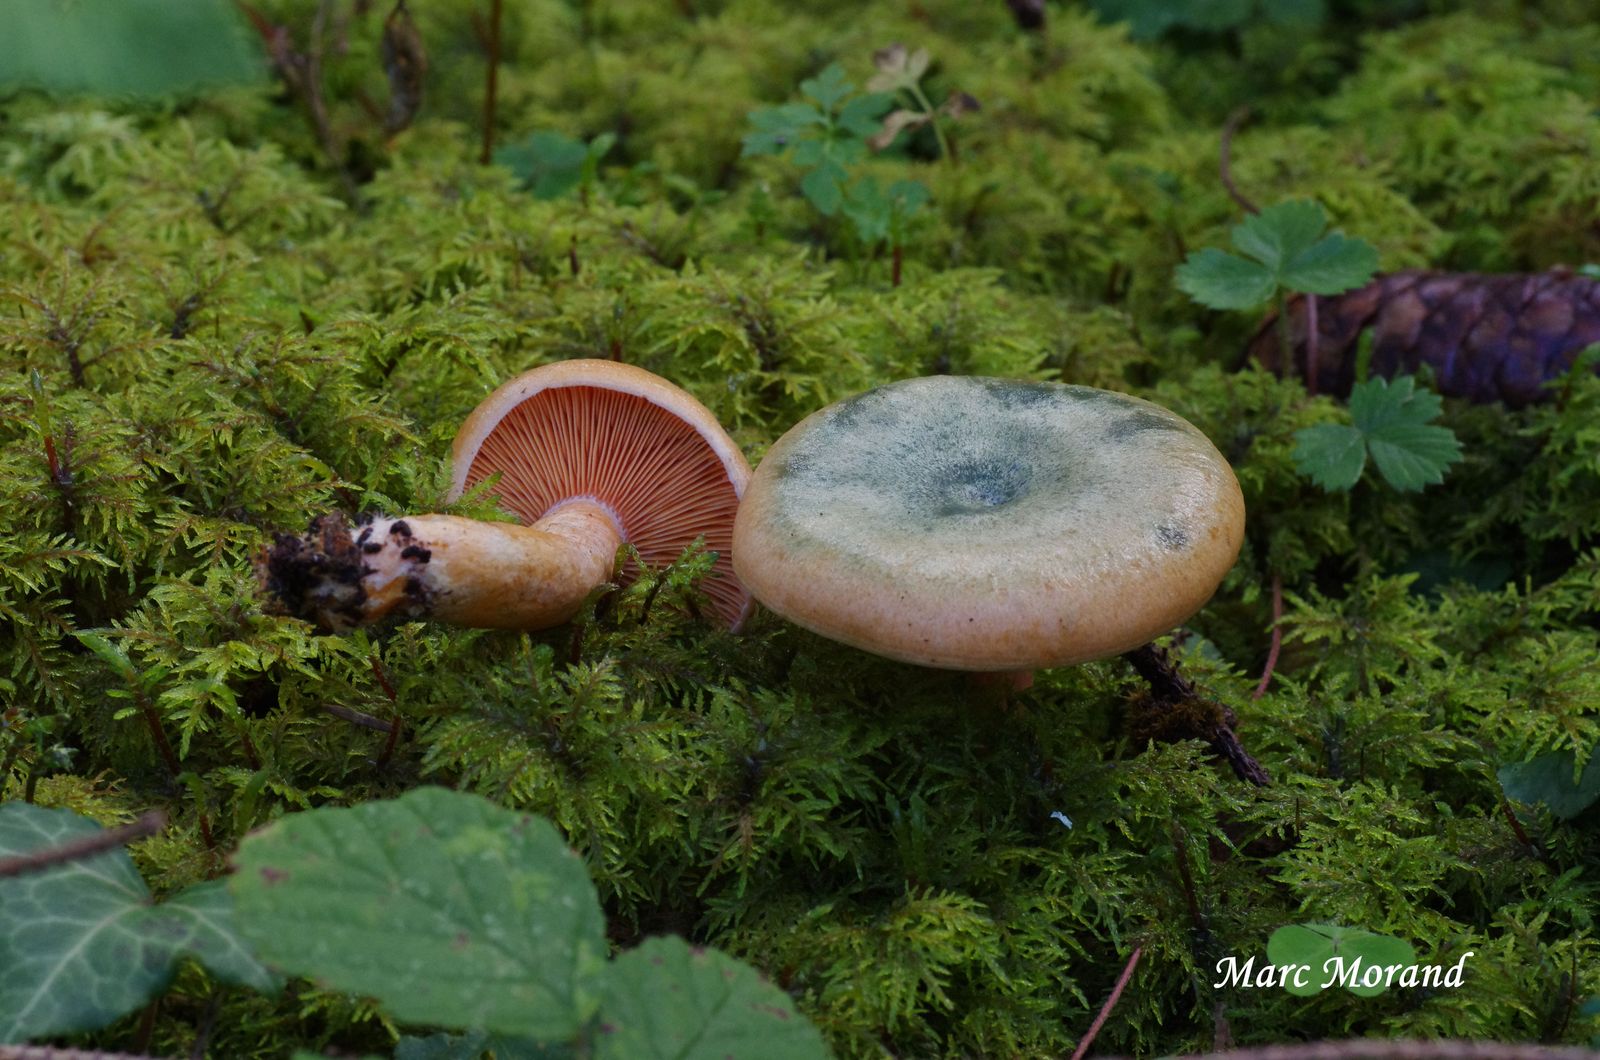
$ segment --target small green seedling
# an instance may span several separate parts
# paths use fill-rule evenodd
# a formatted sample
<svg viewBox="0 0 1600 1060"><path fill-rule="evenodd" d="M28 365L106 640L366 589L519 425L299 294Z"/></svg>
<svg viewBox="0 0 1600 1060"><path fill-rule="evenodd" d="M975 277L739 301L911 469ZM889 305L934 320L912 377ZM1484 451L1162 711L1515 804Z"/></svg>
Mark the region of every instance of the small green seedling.
<svg viewBox="0 0 1600 1060"><path fill-rule="evenodd" d="M1295 200L1268 207L1232 228L1231 240L1239 255L1209 247L1190 254L1175 274L1179 288L1203 305L1217 309L1253 309L1288 291L1319 295L1334 295L1368 283L1378 266L1377 250L1364 241L1326 232L1327 217L1320 204L1307 200Z"/></svg>
<svg viewBox="0 0 1600 1060"><path fill-rule="evenodd" d="M879 130L879 119L892 103L891 97L881 93L858 94L839 64L832 64L815 76L802 82L799 89L806 101L759 108L748 114L752 130L743 139L743 156L780 155L792 151L791 159L805 170L800 183L802 193L823 216L833 217L842 206L850 179L849 168L867 156L868 138Z"/></svg>
<svg viewBox="0 0 1600 1060"><path fill-rule="evenodd" d="M1336 982L1357 996L1370 997L1382 993L1388 984L1387 971L1379 983L1364 982L1374 968L1409 967L1415 965L1415 951L1410 944L1400 939L1360 929L1331 924L1310 923L1284 926L1276 930L1268 940L1267 953L1269 963L1279 968L1304 967L1308 972L1298 979L1290 977L1282 984L1287 991L1298 996L1313 996Z"/></svg>
<svg viewBox="0 0 1600 1060"><path fill-rule="evenodd" d="M536 199L547 200L559 198L576 188L586 203L598 181L598 164L617 142L613 133L602 133L587 143L555 131L535 131L519 142L502 147L495 152L494 162L508 168L520 178L522 184Z"/></svg>
<svg viewBox="0 0 1600 1060"><path fill-rule="evenodd" d="M1369 455L1385 480L1398 491L1416 491L1441 481L1448 466L1462 458L1460 445L1451 429L1430 424L1439 414L1443 402L1437 394L1416 387L1415 378L1405 375L1391 380L1376 378L1355 384L1348 403L1350 424L1321 424L1296 431L1296 446L1291 455L1298 471L1330 492L1350 490L1360 478Z"/></svg>

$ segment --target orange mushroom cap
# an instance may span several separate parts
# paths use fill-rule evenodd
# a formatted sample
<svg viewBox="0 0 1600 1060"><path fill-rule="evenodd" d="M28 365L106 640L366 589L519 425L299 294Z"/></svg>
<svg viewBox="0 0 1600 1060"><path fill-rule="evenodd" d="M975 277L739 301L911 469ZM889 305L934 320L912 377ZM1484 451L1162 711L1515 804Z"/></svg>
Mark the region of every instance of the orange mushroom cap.
<svg viewBox="0 0 1600 1060"><path fill-rule="evenodd" d="M732 569L732 526L751 471L745 458L708 409L686 391L645 370L617 362L581 359L548 364L523 373L500 386L471 413L454 439L450 499L457 499L467 488L499 475L492 492L503 505L531 524L565 501L581 498L598 502L614 517L626 540L651 567L671 563L698 537L719 556L703 587L721 620L736 630L750 613L751 599Z"/></svg>

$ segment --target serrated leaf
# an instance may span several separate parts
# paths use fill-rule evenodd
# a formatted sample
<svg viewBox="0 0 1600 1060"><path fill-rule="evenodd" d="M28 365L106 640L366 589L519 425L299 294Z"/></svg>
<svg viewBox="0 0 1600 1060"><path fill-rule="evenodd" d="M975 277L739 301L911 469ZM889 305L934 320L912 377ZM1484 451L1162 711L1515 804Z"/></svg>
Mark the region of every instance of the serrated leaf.
<svg viewBox="0 0 1600 1060"><path fill-rule="evenodd" d="M125 849L120 848L0 882L0 1041L22 1041L32 1037L97 1029L140 1007L169 983L181 958L192 954L223 980L265 990L275 989L278 981L253 956L233 929L227 900L217 884L200 884L162 905L153 905L150 893ZM29 853L102 832L100 824L69 811L13 802L0 807L0 857Z"/></svg>
<svg viewBox="0 0 1600 1060"><path fill-rule="evenodd" d="M893 101L891 96L878 93L869 93L851 99L840 108L836 121L838 128L852 136L866 139L878 131L882 117L891 107Z"/></svg>
<svg viewBox="0 0 1600 1060"><path fill-rule="evenodd" d="M1353 424L1363 435L1374 462L1387 482L1399 491L1414 491L1441 480L1447 467L1461 458L1460 444L1449 429L1428 424L1441 412L1442 398L1430 391L1416 388L1414 377L1402 376L1391 381L1380 377L1353 386L1349 402Z"/></svg>
<svg viewBox="0 0 1600 1060"><path fill-rule="evenodd" d="M1327 226L1327 217L1321 205L1311 200L1292 200L1270 206L1249 216L1232 230L1231 237L1236 250L1262 263L1272 273L1280 273L1286 265L1310 249Z"/></svg>
<svg viewBox="0 0 1600 1060"><path fill-rule="evenodd" d="M802 81L799 87L802 94L816 102L823 110L831 112L844 99L850 95L854 87L839 64L833 62L815 77Z"/></svg>
<svg viewBox="0 0 1600 1060"><path fill-rule="evenodd" d="M1428 485L1441 482L1449 465L1461 459L1461 447L1453 432L1441 426L1410 424L1392 424L1367 434L1367 447L1376 467L1390 485L1401 491L1418 491Z"/></svg>
<svg viewBox="0 0 1600 1060"><path fill-rule="evenodd" d="M600 1060L718 1060L730 1056L759 1056L767 1060L821 1060L829 1055L817 1030L797 1012L790 998L745 964L713 949L692 948L678 937L653 938L616 958L609 967L595 1050Z"/></svg>
<svg viewBox="0 0 1600 1060"><path fill-rule="evenodd" d="M5 46L0 47L0 88L23 85L59 92L88 92L149 96L190 90L214 84L263 82L267 73L266 59L251 40L248 25L226 0L7 0L4 13Z"/></svg>
<svg viewBox="0 0 1600 1060"><path fill-rule="evenodd" d="M1290 455L1298 471L1329 492L1350 490L1359 479L1366 462L1366 443L1362 432L1351 426L1340 424L1320 424L1295 431L1296 446Z"/></svg>
<svg viewBox="0 0 1600 1060"><path fill-rule="evenodd" d="M236 859L239 870L230 880L243 930L265 960L285 971L313 977L334 989L373 996L398 1020L460 1030L478 1030L543 1039L572 1037L598 1007L606 952L602 913L584 866L547 821L497 807L481 797L431 787L414 790L397 799L291 815L244 839Z"/></svg>
<svg viewBox="0 0 1600 1060"><path fill-rule="evenodd" d="M1198 302L1213 309L1242 309L1260 305L1273 295L1276 286L1273 274L1265 266L1213 248L1192 252L1175 273L1177 287Z"/></svg>
<svg viewBox="0 0 1600 1060"><path fill-rule="evenodd" d="M838 212L843 201L843 190L837 175L837 167L829 166L820 166L803 174L800 184L803 194L822 215L831 216Z"/></svg>
<svg viewBox="0 0 1600 1060"><path fill-rule="evenodd" d="M1296 291L1319 295L1334 295L1367 284L1378 269L1379 260L1376 249L1370 244L1335 233L1323 238L1289 260L1281 271L1280 280L1286 286Z"/></svg>
<svg viewBox="0 0 1600 1060"><path fill-rule="evenodd" d="M1570 749L1542 754L1525 762L1507 764L1500 767L1497 776L1507 797L1518 802L1545 804L1555 818L1566 820L1574 818L1600 799L1600 754L1591 753L1583 771L1575 777L1576 757Z"/></svg>

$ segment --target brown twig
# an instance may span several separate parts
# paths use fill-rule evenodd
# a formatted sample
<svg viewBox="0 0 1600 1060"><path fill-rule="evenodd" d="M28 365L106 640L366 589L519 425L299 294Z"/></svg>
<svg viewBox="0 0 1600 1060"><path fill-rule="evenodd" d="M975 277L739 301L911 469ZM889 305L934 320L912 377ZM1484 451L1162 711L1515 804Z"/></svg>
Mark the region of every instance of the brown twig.
<svg viewBox="0 0 1600 1060"><path fill-rule="evenodd" d="M1541 856L1538 848L1531 840L1508 800L1502 795L1500 801L1503 813L1518 839L1525 848L1537 856Z"/></svg>
<svg viewBox="0 0 1600 1060"><path fill-rule="evenodd" d="M1313 397L1317 395L1317 380L1319 347L1318 324L1318 304L1316 295L1307 293L1304 300L1306 321L1308 330L1306 340L1306 384L1308 395Z"/></svg>
<svg viewBox="0 0 1600 1060"><path fill-rule="evenodd" d="M490 164L493 152L497 93L498 68L501 54L501 32L503 0L491 0L491 11L487 37L488 63L483 121L482 144L480 163L484 165Z"/></svg>
<svg viewBox="0 0 1600 1060"><path fill-rule="evenodd" d="M1272 578L1272 593L1273 617L1269 653L1259 682L1252 695L1252 699L1258 699L1265 694L1274 672L1281 648L1282 636L1281 624L1283 605L1281 576L1275 573Z"/></svg>
<svg viewBox="0 0 1600 1060"><path fill-rule="evenodd" d="M1255 214L1259 212L1258 207L1248 198L1242 194L1234 182L1231 173L1231 147L1233 138L1239 129L1250 117L1250 107L1242 106L1231 113L1225 123L1221 133L1219 159L1219 172L1221 183L1235 203L1248 214Z"/></svg>
<svg viewBox="0 0 1600 1060"><path fill-rule="evenodd" d="M362 712L336 704L323 704L321 709L332 715L355 725L386 733L390 732L392 728L391 723Z"/></svg>
<svg viewBox="0 0 1600 1060"><path fill-rule="evenodd" d="M390 682L379 656L374 652L370 658L372 668L380 687L390 702L393 715L385 745L374 764L381 769L391 759L403 726L403 720L399 714L397 705L398 699L396 691Z"/></svg>
<svg viewBox="0 0 1600 1060"><path fill-rule="evenodd" d="M133 822L66 842L56 846L0 860L0 878L7 878L44 870L72 861L83 859L157 833L166 825L167 817L163 811L153 810Z"/></svg>
<svg viewBox="0 0 1600 1060"><path fill-rule="evenodd" d="M1354 1039L1260 1046L1215 1053L1188 1054L1181 1060L1595 1060L1596 1052L1587 1048L1483 1041Z"/></svg>
<svg viewBox="0 0 1600 1060"><path fill-rule="evenodd" d="M1182 675L1165 651L1149 643L1122 656L1150 685L1151 695L1142 723L1151 737L1171 741L1193 738L1205 739L1214 753L1226 760L1239 778L1260 786L1270 785L1270 777L1255 759L1246 751L1233 728L1238 720L1232 711L1201 695L1194 683Z"/></svg>
<svg viewBox="0 0 1600 1060"><path fill-rule="evenodd" d="M1142 953L1142 947L1135 947L1109 996L1072 1055L1071 1060L1082 1060L1128 983Z"/></svg>

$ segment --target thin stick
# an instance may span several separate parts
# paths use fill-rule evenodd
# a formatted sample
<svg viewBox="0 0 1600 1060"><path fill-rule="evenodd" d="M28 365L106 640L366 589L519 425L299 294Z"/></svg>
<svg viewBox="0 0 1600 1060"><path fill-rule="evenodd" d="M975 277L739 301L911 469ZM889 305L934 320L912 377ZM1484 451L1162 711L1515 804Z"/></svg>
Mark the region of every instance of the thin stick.
<svg viewBox="0 0 1600 1060"><path fill-rule="evenodd" d="M498 68L500 61L502 12L503 0L491 0L490 24L488 31L488 64L483 121L482 148L480 155L480 164L489 165L493 154L497 90Z"/></svg>
<svg viewBox="0 0 1600 1060"><path fill-rule="evenodd" d="M1317 383L1319 352L1318 315L1317 295L1307 293L1305 298L1307 330L1306 343L1306 383L1308 395L1315 397L1319 391Z"/></svg>
<svg viewBox="0 0 1600 1060"><path fill-rule="evenodd" d="M1269 653L1261 678L1251 698L1259 699L1266 691L1273 675L1280 651L1282 638L1281 623L1283 606L1281 576L1275 573L1272 579L1273 620Z"/></svg>
<svg viewBox="0 0 1600 1060"><path fill-rule="evenodd" d="M1082 1060L1129 981L1142 953L1142 947L1135 947L1111 993L1073 1054L1071 1060Z"/></svg>
<svg viewBox="0 0 1600 1060"><path fill-rule="evenodd" d="M321 709L330 714L355 725L386 733L390 732L392 728L391 723L365 713L336 704L323 704Z"/></svg>
<svg viewBox="0 0 1600 1060"><path fill-rule="evenodd" d="M167 817L163 811L155 810L143 815L136 821L41 850L0 860L0 878L24 875L95 855L158 832L166 825Z"/></svg>
<svg viewBox="0 0 1600 1060"><path fill-rule="evenodd" d="M1240 192L1233 180L1231 173L1231 144L1234 136L1250 115L1250 107L1242 106L1233 111L1225 122L1221 135L1219 158L1219 172L1221 183L1235 203L1248 214L1255 214L1260 211L1254 203Z"/></svg>

